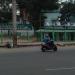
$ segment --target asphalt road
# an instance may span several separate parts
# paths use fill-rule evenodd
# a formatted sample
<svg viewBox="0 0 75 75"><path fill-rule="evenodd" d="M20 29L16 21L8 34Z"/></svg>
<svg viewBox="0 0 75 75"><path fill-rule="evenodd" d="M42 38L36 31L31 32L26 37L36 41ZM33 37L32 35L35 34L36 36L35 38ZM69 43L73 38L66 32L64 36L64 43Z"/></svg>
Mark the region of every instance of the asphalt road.
<svg viewBox="0 0 75 75"><path fill-rule="evenodd" d="M40 51L40 47L34 47L18 48L12 49L0 48L0 75L75 75L75 48L74 46L72 47L62 47L58 48L58 51L57 52L49 51L44 53Z"/></svg>

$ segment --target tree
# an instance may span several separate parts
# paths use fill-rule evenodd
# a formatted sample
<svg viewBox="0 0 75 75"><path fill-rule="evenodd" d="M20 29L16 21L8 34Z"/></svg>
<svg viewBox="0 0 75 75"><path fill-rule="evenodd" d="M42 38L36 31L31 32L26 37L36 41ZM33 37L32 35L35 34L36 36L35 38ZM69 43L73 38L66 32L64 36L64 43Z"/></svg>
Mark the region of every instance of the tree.
<svg viewBox="0 0 75 75"><path fill-rule="evenodd" d="M11 2L11 0L0 0L0 22L7 22L11 21L12 17L12 14L11 9L9 5Z"/></svg>
<svg viewBox="0 0 75 75"><path fill-rule="evenodd" d="M24 16L24 14L29 15L27 16L32 24L33 23L35 29L38 29L40 26L42 21L43 22L44 18L43 19L41 18L41 14L44 15L41 13L41 10L53 10L53 9L57 9L58 8L58 5L57 2L58 0L17 0L18 3L21 11L21 12L23 12L21 15ZM23 14L23 13L25 13ZM24 19L24 18L23 19Z"/></svg>
<svg viewBox="0 0 75 75"><path fill-rule="evenodd" d="M43 14L40 12L43 10L51 10L59 8L58 7L57 1L59 0L16 0L21 12L20 16L21 16L23 20L24 20L28 19L33 25L35 29L37 29L42 25L43 25L44 20L45 18ZM12 16L11 18L12 14L11 9L9 6L9 5L11 2L11 0L0 0L0 9L1 7L0 14L0 21L3 22L10 22L8 21L12 20Z"/></svg>
<svg viewBox="0 0 75 75"><path fill-rule="evenodd" d="M64 22L65 24L65 21L68 22L70 21L70 16L74 15L75 13L75 4L74 4L70 2L66 3L63 4L63 9L62 7L60 11L61 15L61 21L60 19L61 23Z"/></svg>

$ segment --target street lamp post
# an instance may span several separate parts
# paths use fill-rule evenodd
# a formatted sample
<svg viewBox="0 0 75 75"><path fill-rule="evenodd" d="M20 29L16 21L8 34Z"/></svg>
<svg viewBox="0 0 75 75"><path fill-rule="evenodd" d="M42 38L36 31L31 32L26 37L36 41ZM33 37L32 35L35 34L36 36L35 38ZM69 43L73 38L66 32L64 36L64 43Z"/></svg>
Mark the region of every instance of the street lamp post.
<svg viewBox="0 0 75 75"><path fill-rule="evenodd" d="M17 45L17 41L16 28L16 0L12 0L12 13L13 25L13 47L16 47Z"/></svg>

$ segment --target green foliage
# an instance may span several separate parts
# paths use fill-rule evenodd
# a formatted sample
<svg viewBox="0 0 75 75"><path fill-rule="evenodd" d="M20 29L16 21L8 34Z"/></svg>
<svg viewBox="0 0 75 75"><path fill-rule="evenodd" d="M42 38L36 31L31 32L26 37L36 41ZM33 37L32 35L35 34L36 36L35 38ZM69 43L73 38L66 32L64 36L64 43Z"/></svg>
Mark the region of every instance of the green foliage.
<svg viewBox="0 0 75 75"><path fill-rule="evenodd" d="M64 3L63 5L63 9L62 7L60 13L62 14L61 17L61 21L66 21L64 20L70 21L70 16L74 16L75 14L75 4L68 2L70 3Z"/></svg>
<svg viewBox="0 0 75 75"><path fill-rule="evenodd" d="M11 2L11 0L0 0L0 22L9 22L10 21L12 17L10 16L12 16L11 9L9 6L9 5Z"/></svg>
<svg viewBox="0 0 75 75"><path fill-rule="evenodd" d="M57 9L58 8L58 5L57 2L58 0L16 0L17 3L20 9L20 12L22 9L26 9L26 11L29 15L30 16L31 20L29 20L31 23L33 23L35 29L38 29L41 25L43 25L44 22L44 20L45 19L42 13L41 13L41 10L49 10L49 11L54 9ZM12 0L0 0L0 7L2 7L2 9L0 10L0 22L9 22L12 18L11 16L12 16L11 8L9 7L9 5L12 2ZM41 13L41 14L40 14ZM21 16L22 16L22 15Z"/></svg>
<svg viewBox="0 0 75 75"><path fill-rule="evenodd" d="M41 10L45 10L46 11L46 10L49 10L50 11L50 10L57 9L58 8L58 4L57 3L58 0L17 0L18 3L20 8L20 9L24 9L25 8L26 12L28 12L30 15L32 20L31 22L33 23L35 29L38 29L41 26L41 22L43 26L44 18L43 19L41 18L41 14L40 14L41 13ZM43 15L43 14L42 14ZM43 17L43 16L42 17ZM41 19L41 20L40 20Z"/></svg>

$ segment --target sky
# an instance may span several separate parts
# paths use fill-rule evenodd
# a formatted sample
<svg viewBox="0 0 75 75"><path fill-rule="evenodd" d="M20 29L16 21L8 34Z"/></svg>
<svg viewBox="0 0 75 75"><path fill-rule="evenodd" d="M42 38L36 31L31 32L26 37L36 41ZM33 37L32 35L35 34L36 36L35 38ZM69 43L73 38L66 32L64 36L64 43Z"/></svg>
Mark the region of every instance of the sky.
<svg viewBox="0 0 75 75"><path fill-rule="evenodd" d="M69 0L58 0L64 2Z"/></svg>
<svg viewBox="0 0 75 75"><path fill-rule="evenodd" d="M70 1L70 0L58 0L61 2ZM71 0L73 1L75 1L75 0Z"/></svg>
<svg viewBox="0 0 75 75"><path fill-rule="evenodd" d="M63 2L67 0L62 0Z"/></svg>
<svg viewBox="0 0 75 75"><path fill-rule="evenodd" d="M68 0L60 0L63 1L70 1ZM73 0L71 1L75 1L75 0Z"/></svg>

